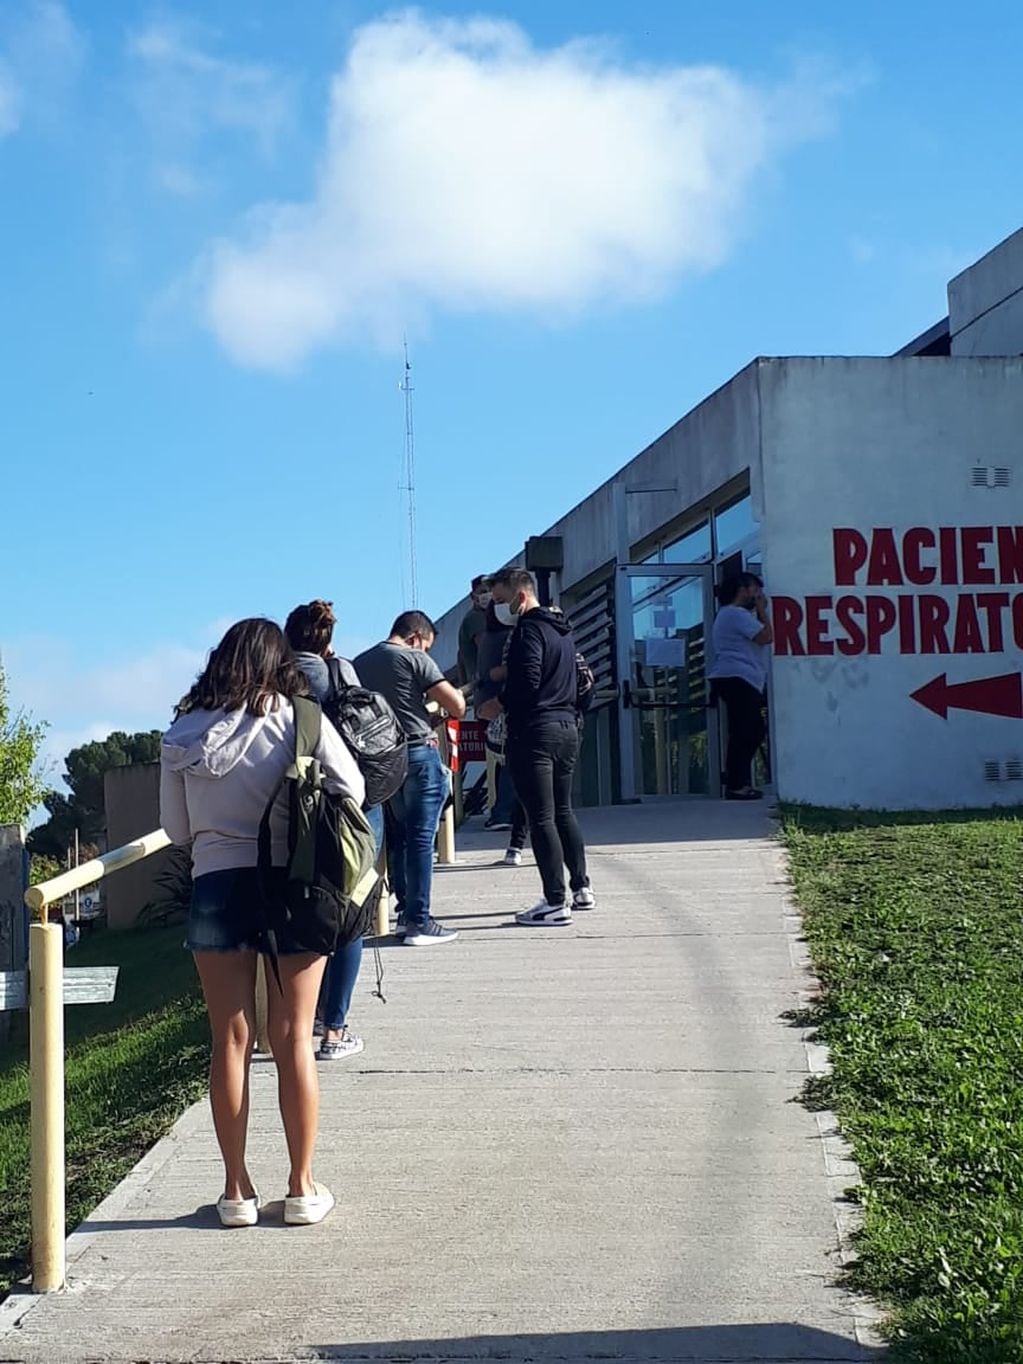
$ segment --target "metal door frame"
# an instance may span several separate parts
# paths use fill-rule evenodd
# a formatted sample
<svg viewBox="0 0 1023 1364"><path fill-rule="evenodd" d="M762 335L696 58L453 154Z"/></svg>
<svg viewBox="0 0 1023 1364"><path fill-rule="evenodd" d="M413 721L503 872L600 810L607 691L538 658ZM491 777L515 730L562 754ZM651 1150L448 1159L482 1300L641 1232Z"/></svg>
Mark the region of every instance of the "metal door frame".
<svg viewBox="0 0 1023 1364"><path fill-rule="evenodd" d="M617 564L615 578L615 628L618 686L620 782L622 803L639 803L646 799L658 800L664 797L645 797L636 791L636 748L630 692L633 674L632 667L635 642L631 580L635 578L662 578L676 581L687 578L701 578L703 583L705 654L709 662L711 634L714 617L714 591L715 571L713 563L705 562L690 564ZM712 797L721 790L720 736L717 709L707 706L705 710L707 722L708 785Z"/></svg>

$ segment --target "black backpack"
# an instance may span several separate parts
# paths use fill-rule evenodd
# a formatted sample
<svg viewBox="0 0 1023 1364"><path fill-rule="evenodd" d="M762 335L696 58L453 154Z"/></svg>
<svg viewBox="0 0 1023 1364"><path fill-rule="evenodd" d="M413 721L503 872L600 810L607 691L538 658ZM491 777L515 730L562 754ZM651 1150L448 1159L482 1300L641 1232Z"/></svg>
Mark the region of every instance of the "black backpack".
<svg viewBox="0 0 1023 1364"><path fill-rule="evenodd" d="M340 659L332 657L327 660L332 689L323 702L324 711L348 746L360 769L366 785L365 805L380 806L395 795L405 781L408 769L408 752L406 736L396 715L385 697L360 686L349 684L344 680Z"/></svg>
<svg viewBox="0 0 1023 1364"><path fill-rule="evenodd" d="M286 934L290 944L309 952L329 955L339 947L373 931L374 907L379 898L374 835L357 800L332 794L324 788L320 764L314 756L319 743L322 713L319 704L298 696L293 701L295 720L295 756L266 806L258 832L258 865L265 938L278 983L277 951L279 938ZM271 815L283 791L288 811L288 861L285 868L274 868L271 863Z"/></svg>
<svg viewBox="0 0 1023 1364"><path fill-rule="evenodd" d="M593 671L583 655L577 651L575 656L576 668L576 710L583 717L588 711L593 701L596 683Z"/></svg>

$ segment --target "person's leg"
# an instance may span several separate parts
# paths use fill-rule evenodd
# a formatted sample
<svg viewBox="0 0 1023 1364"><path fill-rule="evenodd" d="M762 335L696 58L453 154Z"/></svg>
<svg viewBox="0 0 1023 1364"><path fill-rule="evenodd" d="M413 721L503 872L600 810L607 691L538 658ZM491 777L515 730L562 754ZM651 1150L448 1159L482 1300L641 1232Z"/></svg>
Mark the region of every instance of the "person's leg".
<svg viewBox="0 0 1023 1364"><path fill-rule="evenodd" d="M748 773L749 785L753 787L753 765L757 752L763 741L765 731L763 715L763 696L751 685L743 681L744 697L743 705L745 718L744 734L743 770Z"/></svg>
<svg viewBox="0 0 1023 1364"><path fill-rule="evenodd" d="M515 799L513 783L505 765L501 764L497 767L496 794L488 825L506 825L511 822L514 803Z"/></svg>
<svg viewBox="0 0 1023 1364"><path fill-rule="evenodd" d="M386 836L389 880L396 897L396 907L399 918L404 918L408 891L407 863L408 859L407 810L406 791L412 780L411 770L403 785L386 806Z"/></svg>
<svg viewBox="0 0 1023 1364"><path fill-rule="evenodd" d="M540 735L531 735L516 742L510 753L515 788L527 814L533 850L541 878L546 904L554 906L564 905L566 897L563 854L555 823L554 810L553 761L547 737Z"/></svg>
<svg viewBox="0 0 1023 1364"><path fill-rule="evenodd" d="M326 1041L338 1041L347 1021L353 995L360 971L363 952L363 939L359 937L339 947L330 959L326 971L326 992L323 1009L324 1036Z"/></svg>
<svg viewBox="0 0 1023 1364"><path fill-rule="evenodd" d="M569 877L570 888L574 892L589 886L584 842L572 803L573 780L578 757L580 741L577 727L573 723L565 725L564 734L554 752L553 772L555 823Z"/></svg>
<svg viewBox="0 0 1023 1364"><path fill-rule="evenodd" d="M193 955L202 986L211 1028L212 1050L210 1073L210 1098L215 1130L225 1167L225 1198L231 1200L250 1199L254 1192L245 1159L249 1105L249 1066L255 1038L255 985L257 957L252 951L195 951ZM312 1025L311 1015L304 1039L305 1049L311 1061L309 1041Z"/></svg>
<svg viewBox="0 0 1023 1364"><path fill-rule="evenodd" d="M405 921L408 926L424 927L430 918L434 846L443 808L449 792L448 774L435 747L428 745L413 750L410 759L409 776L403 789L405 808L405 835L407 839Z"/></svg>
<svg viewBox="0 0 1023 1364"><path fill-rule="evenodd" d="M722 679L721 692L725 701L728 723L728 737L726 767L726 786L729 791L740 792L749 789L751 782L751 764L757 741L758 713L755 707L759 704L755 690L741 679L737 678Z"/></svg>
<svg viewBox="0 0 1023 1364"><path fill-rule="evenodd" d="M309 1044L315 1006L326 958L303 953L279 957L278 961L282 989L272 985L269 994L269 1031L278 1074L279 1105L291 1164L288 1189L288 1197L313 1194L312 1160L317 1134L319 1103L319 1087L315 1059Z"/></svg>
<svg viewBox="0 0 1023 1364"><path fill-rule="evenodd" d="M527 840L528 826L528 819L526 811L520 800L515 795L511 815L511 831L509 839L509 849L520 852L524 849Z"/></svg>
<svg viewBox="0 0 1023 1364"><path fill-rule="evenodd" d="M384 846L385 836L385 825L384 808L378 805L366 807L364 813L374 835L377 858L379 858Z"/></svg>

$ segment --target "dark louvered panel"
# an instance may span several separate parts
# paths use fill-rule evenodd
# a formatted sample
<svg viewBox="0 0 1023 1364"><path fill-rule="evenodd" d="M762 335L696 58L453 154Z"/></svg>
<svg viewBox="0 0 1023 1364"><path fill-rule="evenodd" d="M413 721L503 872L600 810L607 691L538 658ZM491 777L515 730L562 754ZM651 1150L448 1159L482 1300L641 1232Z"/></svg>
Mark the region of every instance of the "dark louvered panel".
<svg viewBox="0 0 1023 1364"><path fill-rule="evenodd" d="M597 696L595 704L607 704L616 685L616 671L613 602L613 579L609 578L579 598L566 597L565 609L572 623L577 646L594 672Z"/></svg>

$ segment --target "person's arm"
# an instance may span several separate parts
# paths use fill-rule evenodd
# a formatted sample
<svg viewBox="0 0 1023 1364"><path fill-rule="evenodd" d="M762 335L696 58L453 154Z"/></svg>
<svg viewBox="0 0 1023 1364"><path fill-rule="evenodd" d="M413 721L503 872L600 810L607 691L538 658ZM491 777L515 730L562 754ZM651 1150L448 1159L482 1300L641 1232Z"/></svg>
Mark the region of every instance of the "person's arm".
<svg viewBox="0 0 1023 1364"><path fill-rule="evenodd" d="M451 717L457 719L463 718L466 712L466 701L463 692L457 689L447 680L442 680L437 682L427 690L425 694L428 700L433 702L442 708Z"/></svg>
<svg viewBox="0 0 1023 1364"><path fill-rule="evenodd" d="M509 655L508 665L509 681L513 681L517 698L526 706L532 706L537 699L541 688L544 649L542 629L533 627L527 618L518 628Z"/></svg>
<svg viewBox="0 0 1023 1364"><path fill-rule="evenodd" d="M365 783L354 757L329 719L324 715L321 720L320 739L314 755L320 763L326 788L333 794L354 798L361 807L365 799Z"/></svg>
<svg viewBox="0 0 1023 1364"><path fill-rule="evenodd" d="M773 629L768 612L768 606L766 598L762 592L756 597L754 607L756 620L761 628L753 638L753 644L764 646L773 643L774 638Z"/></svg>
<svg viewBox="0 0 1023 1364"><path fill-rule="evenodd" d="M173 770L165 763L161 763L160 784L160 812L161 824L173 844L182 845L191 843L192 837L187 807L184 772L177 770Z"/></svg>

